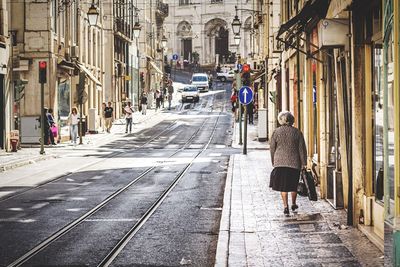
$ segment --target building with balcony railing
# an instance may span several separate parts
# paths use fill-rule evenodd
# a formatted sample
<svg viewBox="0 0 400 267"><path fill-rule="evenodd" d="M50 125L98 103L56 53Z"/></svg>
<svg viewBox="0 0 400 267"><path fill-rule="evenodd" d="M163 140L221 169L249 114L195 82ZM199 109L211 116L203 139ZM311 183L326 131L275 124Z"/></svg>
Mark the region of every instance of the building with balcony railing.
<svg viewBox="0 0 400 267"><path fill-rule="evenodd" d="M193 1L185 0L169 0L165 2L170 4L169 15L165 22L168 35L166 36L169 41L168 46L168 57L170 60L173 54L178 54L180 63L185 62L193 63L198 60L200 65L212 67L217 65L236 61L234 56L239 54L244 58L250 58L252 54L251 48L252 46L251 42L253 35L251 27L243 28L241 32L241 42L240 46L235 45L234 39L234 35L231 28L231 23L235 15L235 5L222 0ZM238 15L243 24L252 20L252 1L238 1L238 8L247 10L239 10ZM192 57L194 53L197 57Z"/></svg>

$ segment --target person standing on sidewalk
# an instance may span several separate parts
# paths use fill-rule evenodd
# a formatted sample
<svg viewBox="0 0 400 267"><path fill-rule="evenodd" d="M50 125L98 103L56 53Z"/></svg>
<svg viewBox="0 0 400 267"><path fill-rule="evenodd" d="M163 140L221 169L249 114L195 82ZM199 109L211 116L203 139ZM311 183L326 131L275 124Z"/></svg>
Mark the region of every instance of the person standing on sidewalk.
<svg viewBox="0 0 400 267"><path fill-rule="evenodd" d="M141 99L141 107L142 115L146 115L147 107L147 97L146 93L143 93Z"/></svg>
<svg viewBox="0 0 400 267"><path fill-rule="evenodd" d="M174 91L173 84L172 86L172 81L170 80L168 87L168 110L171 110L171 106L172 98Z"/></svg>
<svg viewBox="0 0 400 267"><path fill-rule="evenodd" d="M68 124L70 129L71 143L74 143L72 144L76 145L78 133L79 115L76 108L74 108L76 107L72 108L71 112L68 117Z"/></svg>
<svg viewBox="0 0 400 267"><path fill-rule="evenodd" d="M131 106L131 102L127 102L127 104L124 109L126 122L126 132L124 133L128 133L128 126L129 128L129 133L131 133L132 129L132 115L134 111L133 107Z"/></svg>
<svg viewBox="0 0 400 267"><path fill-rule="evenodd" d="M104 109L105 123L106 130L109 134L112 126L113 112L113 108L111 107L112 103L110 102L108 102L108 106Z"/></svg>
<svg viewBox="0 0 400 267"><path fill-rule="evenodd" d="M56 145L55 141L55 137L56 137L53 132L53 128L56 127L55 120L53 115L53 111L50 107L47 111L46 115L49 126L49 133L50 141L52 145Z"/></svg>
<svg viewBox="0 0 400 267"><path fill-rule="evenodd" d="M271 160L274 168L271 173L270 178L270 187L276 191L280 191L284 206L284 214L289 217L288 196L288 192L291 192L292 204L291 208L294 213L298 208L296 203L297 191L301 169L306 167L307 161L307 152L304 138L302 132L293 126L294 122L294 116L288 111L279 112L278 121L281 126L274 131L271 138L270 145Z"/></svg>
<svg viewBox="0 0 400 267"><path fill-rule="evenodd" d="M102 103L101 119L102 131L104 132L106 131L105 122L106 121L105 118L105 110L107 106L105 102Z"/></svg>

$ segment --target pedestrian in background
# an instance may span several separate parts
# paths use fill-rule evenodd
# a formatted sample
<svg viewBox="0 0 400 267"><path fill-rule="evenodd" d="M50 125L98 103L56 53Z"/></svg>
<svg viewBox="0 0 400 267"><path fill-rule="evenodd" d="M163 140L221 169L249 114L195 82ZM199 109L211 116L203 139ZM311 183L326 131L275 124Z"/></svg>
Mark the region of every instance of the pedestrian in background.
<svg viewBox="0 0 400 267"><path fill-rule="evenodd" d="M52 145L56 145L55 141L55 137L57 137L57 132L53 132L53 129L56 129L56 126L53 114L53 111L50 107L47 111L46 115L49 127L49 133L50 141ZM47 141L48 143L48 140Z"/></svg>
<svg viewBox="0 0 400 267"><path fill-rule="evenodd" d="M291 192L291 196L292 204L291 208L294 213L298 209L298 205L296 204L297 192L301 169L306 167L307 161L307 152L304 138L302 132L293 126L294 122L294 116L288 111L284 111L278 114L278 121L281 126L274 131L271 138L270 145L271 160L274 168L271 173L270 178L270 186L273 190L281 192L281 195L284 206L284 214L289 217L288 196L288 192Z"/></svg>
<svg viewBox="0 0 400 267"><path fill-rule="evenodd" d="M105 110L107 106L105 102L102 103L101 119L101 123L103 132L107 131L106 130L105 123Z"/></svg>
<svg viewBox="0 0 400 267"><path fill-rule="evenodd" d="M171 106L172 98L174 91L173 85L171 79L168 86L168 110L171 110Z"/></svg>
<svg viewBox="0 0 400 267"><path fill-rule="evenodd" d="M255 107L254 104L254 100L250 102L247 106L248 120L249 124L254 124L254 111Z"/></svg>
<svg viewBox="0 0 400 267"><path fill-rule="evenodd" d="M209 89L212 90L213 86L212 88L213 84L213 76L209 70L208 74L208 78L209 82L208 80L209 85Z"/></svg>
<svg viewBox="0 0 400 267"><path fill-rule="evenodd" d="M128 133L128 126L129 128L129 133L131 133L132 129L132 115L134 111L133 107L131 106L131 102L128 102L124 109L125 116L126 122L126 129L125 133Z"/></svg>
<svg viewBox="0 0 400 267"><path fill-rule="evenodd" d="M44 130L44 140L43 144L45 145L49 145L50 143L50 128L48 119L47 115L48 111L48 109L46 106L44 109L44 115L45 113L43 124L40 125L43 126Z"/></svg>
<svg viewBox="0 0 400 267"><path fill-rule="evenodd" d="M164 105L165 99L167 96L167 88L165 87L163 87L162 92L162 106L164 109Z"/></svg>
<svg viewBox="0 0 400 267"><path fill-rule="evenodd" d="M146 93L143 93L141 99L141 105L142 115L146 115L147 109L147 97Z"/></svg>
<svg viewBox="0 0 400 267"><path fill-rule="evenodd" d="M157 89L154 95L154 97L156 101L156 110L160 109L161 105L161 95L160 90Z"/></svg>
<svg viewBox="0 0 400 267"><path fill-rule="evenodd" d="M71 112L68 117L68 123L70 130L71 144L72 142L75 146L76 144L78 133L79 116L79 115L76 108L74 108L76 107L72 108Z"/></svg>
<svg viewBox="0 0 400 267"><path fill-rule="evenodd" d="M108 102L108 106L104 109L105 123L106 130L109 134L112 126L113 114L112 102Z"/></svg>

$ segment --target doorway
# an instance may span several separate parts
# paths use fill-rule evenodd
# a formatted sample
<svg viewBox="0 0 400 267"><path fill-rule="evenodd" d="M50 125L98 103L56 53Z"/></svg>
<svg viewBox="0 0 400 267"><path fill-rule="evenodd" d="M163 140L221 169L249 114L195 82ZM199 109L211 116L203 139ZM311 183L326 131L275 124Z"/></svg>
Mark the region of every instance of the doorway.
<svg viewBox="0 0 400 267"><path fill-rule="evenodd" d="M228 42L229 38L229 34L228 30L221 26L216 35L215 40L215 53L219 55L219 63L220 63L224 64L227 60L229 55Z"/></svg>
<svg viewBox="0 0 400 267"><path fill-rule="evenodd" d="M182 50L183 58L184 60L188 60L190 62L192 58L192 39L183 39L182 42Z"/></svg>

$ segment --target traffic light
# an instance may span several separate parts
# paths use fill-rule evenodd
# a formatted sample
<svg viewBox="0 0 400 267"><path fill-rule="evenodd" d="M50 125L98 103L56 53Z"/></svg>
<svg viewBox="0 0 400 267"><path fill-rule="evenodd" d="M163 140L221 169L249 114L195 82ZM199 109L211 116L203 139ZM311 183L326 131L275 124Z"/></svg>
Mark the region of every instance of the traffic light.
<svg viewBox="0 0 400 267"><path fill-rule="evenodd" d="M43 84L47 82L47 62L45 61L39 61L39 83L42 83Z"/></svg>
<svg viewBox="0 0 400 267"><path fill-rule="evenodd" d="M242 67L242 85L245 86L251 86L251 80L250 73L251 69L249 64L244 64Z"/></svg>
<svg viewBox="0 0 400 267"><path fill-rule="evenodd" d="M140 75L140 87L143 88L145 87L145 81L144 72L141 72Z"/></svg>

